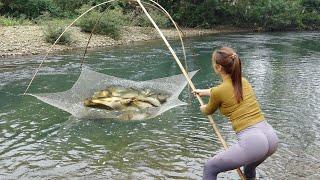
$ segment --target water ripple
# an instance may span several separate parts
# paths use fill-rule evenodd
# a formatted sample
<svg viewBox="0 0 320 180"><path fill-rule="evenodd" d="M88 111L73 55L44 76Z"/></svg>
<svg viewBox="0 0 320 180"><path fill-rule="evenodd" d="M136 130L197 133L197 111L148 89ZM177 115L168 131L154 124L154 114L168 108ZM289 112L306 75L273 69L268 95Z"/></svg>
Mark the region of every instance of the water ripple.
<svg viewBox="0 0 320 180"><path fill-rule="evenodd" d="M147 121L121 122L110 119L102 120L81 120L30 97L19 96L26 86L42 57L37 56L28 58L11 59L0 61L0 165L0 179L60 179L64 178L87 179L201 179L204 162L213 154L218 153L223 149L207 118L199 112L199 103L190 94L187 87L180 97L183 101L188 102L187 106L174 108L158 117ZM193 80L197 88L208 88L219 83L219 78L213 74L210 58L212 49L226 45L237 49L242 59L245 77L251 82L267 121L275 128L280 140L278 151L258 168L258 176L262 179L319 179L320 120L320 60L319 33L309 32L291 33L259 33L233 34L189 39L187 48L188 66L190 70L201 69ZM169 52L158 40L148 44L102 49L87 53L85 65L102 73L140 81L178 74L180 71ZM71 87L78 77L82 51L73 53L53 56L48 59L31 87L30 92L53 92L65 90ZM214 119L228 145L236 142L236 137L228 120L219 114L214 114ZM236 179L238 174L234 171L219 174L219 178ZM174 43L179 57L182 57L182 52L176 41Z"/></svg>

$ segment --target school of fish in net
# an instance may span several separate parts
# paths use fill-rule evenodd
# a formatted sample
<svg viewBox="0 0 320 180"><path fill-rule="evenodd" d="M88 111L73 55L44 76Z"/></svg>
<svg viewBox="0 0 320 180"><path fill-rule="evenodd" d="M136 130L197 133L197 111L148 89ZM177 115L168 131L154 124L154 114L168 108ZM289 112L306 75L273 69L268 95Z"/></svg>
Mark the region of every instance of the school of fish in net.
<svg viewBox="0 0 320 180"><path fill-rule="evenodd" d="M141 120L153 118L177 106L186 105L186 103L179 100L179 96L188 83L183 74L143 81L135 81L117 77L93 71L86 67L84 67L81 72L80 76L71 89L62 92L29 94L46 103L56 107L71 114L73 116L78 118L93 119L109 119L132 120ZM191 79L197 71L188 72Z"/></svg>
<svg viewBox="0 0 320 180"><path fill-rule="evenodd" d="M84 106L88 107L93 108L103 109L111 111L120 111L123 113L117 118L124 120L132 120L144 119L151 115L143 111L146 109L154 107L160 107L164 103L170 95L162 93L158 93L154 90L148 89L149 88L141 90L130 88L126 88L119 86L111 86L99 91L95 92L92 97L86 98L84 101Z"/></svg>

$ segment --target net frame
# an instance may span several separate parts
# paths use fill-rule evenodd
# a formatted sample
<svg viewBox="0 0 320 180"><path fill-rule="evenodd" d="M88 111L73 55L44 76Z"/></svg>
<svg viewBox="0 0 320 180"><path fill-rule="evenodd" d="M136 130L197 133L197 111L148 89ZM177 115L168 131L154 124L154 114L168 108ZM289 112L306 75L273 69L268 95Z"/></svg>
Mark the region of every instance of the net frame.
<svg viewBox="0 0 320 180"><path fill-rule="evenodd" d="M135 81L108 75L90 70L88 67L84 66L78 79L71 88L63 92L49 93L27 94L33 96L42 101L69 113L73 116L78 118L93 119L108 119L131 120L143 120L153 118L175 107L185 105L187 104L179 100L179 96L187 84L187 82L182 74L161 78L142 81ZM108 87L120 87L128 89L133 89L139 92L147 89L153 92L164 94L168 96L165 102L158 107L152 107L144 109L140 109L135 111L126 111L108 110L88 107L84 106L84 100L89 97L91 97L96 92ZM188 76L192 77L198 72L196 71L191 71ZM126 113L133 117L126 119L122 119Z"/></svg>

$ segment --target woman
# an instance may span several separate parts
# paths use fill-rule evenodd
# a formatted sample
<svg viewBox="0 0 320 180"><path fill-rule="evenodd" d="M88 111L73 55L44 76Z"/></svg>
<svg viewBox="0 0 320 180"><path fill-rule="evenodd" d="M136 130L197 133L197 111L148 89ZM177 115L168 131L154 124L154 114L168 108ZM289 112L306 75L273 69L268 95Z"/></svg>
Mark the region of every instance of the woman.
<svg viewBox="0 0 320 180"><path fill-rule="evenodd" d="M241 60L232 48L224 47L212 53L212 62L215 73L219 75L223 81L221 84L210 89L198 89L192 92L201 96L210 96L208 104L200 106L200 110L207 115L214 113L219 108L220 112L229 118L238 138L238 142L222 152L209 159L204 166L203 179L214 180L217 178L218 173L238 168L244 165L244 174L247 179L255 179L256 174L255 171L256 167L264 161L268 157L276 151L278 142L278 138L273 129L265 120L255 96L254 92L248 81L242 77L241 68Z"/></svg>

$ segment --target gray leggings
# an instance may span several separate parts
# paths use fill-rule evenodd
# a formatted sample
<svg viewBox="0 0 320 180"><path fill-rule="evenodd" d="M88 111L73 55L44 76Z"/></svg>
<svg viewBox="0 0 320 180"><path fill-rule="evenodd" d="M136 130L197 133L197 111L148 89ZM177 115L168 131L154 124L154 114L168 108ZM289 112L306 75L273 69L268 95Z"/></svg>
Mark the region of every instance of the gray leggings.
<svg viewBox="0 0 320 180"><path fill-rule="evenodd" d="M244 174L247 179L254 179L256 175L255 169L259 165L268 157L276 151L278 143L278 137L273 129L266 121L262 121L241 131L237 133L238 143L234 144L229 148L209 159L206 163L204 167L203 178L205 180L216 180L218 173L223 172L235 169L244 166Z"/></svg>

